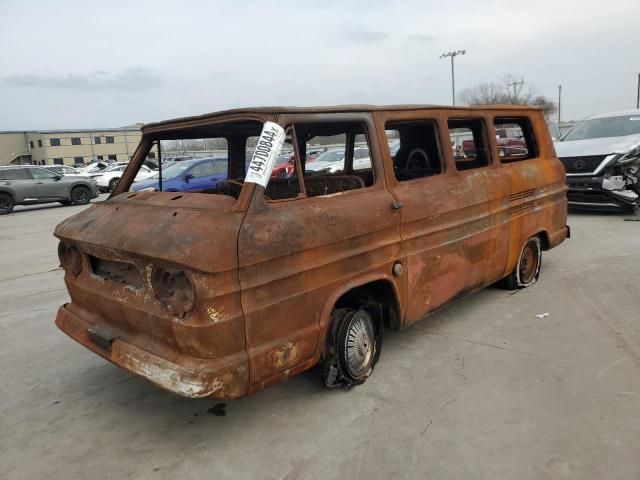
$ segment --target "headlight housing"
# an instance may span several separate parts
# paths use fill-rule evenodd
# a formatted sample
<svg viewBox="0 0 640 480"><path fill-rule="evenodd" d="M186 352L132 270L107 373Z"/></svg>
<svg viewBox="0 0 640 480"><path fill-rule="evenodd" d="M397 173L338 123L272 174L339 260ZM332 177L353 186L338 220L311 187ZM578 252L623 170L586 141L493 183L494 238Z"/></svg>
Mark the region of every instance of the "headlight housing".
<svg viewBox="0 0 640 480"><path fill-rule="evenodd" d="M154 266L151 273L151 285L156 296L162 302L169 313L178 318L182 318L195 306L195 290L193 284L185 272L181 270L166 267Z"/></svg>
<svg viewBox="0 0 640 480"><path fill-rule="evenodd" d="M82 257L80 251L74 246L63 241L61 241L58 246L58 257L61 265L67 273L69 273L75 277L82 271Z"/></svg>
<svg viewBox="0 0 640 480"><path fill-rule="evenodd" d="M626 165L634 162L635 161L640 161L640 145L625 154L621 154L616 160L618 165Z"/></svg>

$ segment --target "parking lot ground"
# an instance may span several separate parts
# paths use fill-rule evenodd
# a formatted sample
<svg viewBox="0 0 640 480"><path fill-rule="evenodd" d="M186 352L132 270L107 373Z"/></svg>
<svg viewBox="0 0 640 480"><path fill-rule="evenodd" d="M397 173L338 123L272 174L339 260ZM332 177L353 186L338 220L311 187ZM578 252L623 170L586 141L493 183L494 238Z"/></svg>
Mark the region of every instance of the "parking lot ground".
<svg viewBox="0 0 640 480"><path fill-rule="evenodd" d="M52 233L54 225L83 207L22 208L0 220L0 478L7 479L202 479L426 478L441 479L640 479L640 222L623 221L624 215L571 214L572 238L544 256L541 280L533 287L514 293L491 287L461 300L404 331L387 333L379 365L366 384L349 390L324 390L314 370L248 397L220 405L217 401L184 399L164 391L107 363L58 331L53 322L57 307L67 300Z"/></svg>

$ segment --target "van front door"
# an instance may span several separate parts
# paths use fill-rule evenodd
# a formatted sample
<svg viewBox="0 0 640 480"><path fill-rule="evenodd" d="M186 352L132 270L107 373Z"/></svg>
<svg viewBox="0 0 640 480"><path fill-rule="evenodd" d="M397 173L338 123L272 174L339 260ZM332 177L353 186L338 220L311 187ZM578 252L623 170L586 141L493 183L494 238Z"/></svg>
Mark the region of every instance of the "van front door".
<svg viewBox="0 0 640 480"><path fill-rule="evenodd" d="M239 237L239 270L252 389L270 383L285 375L291 375L314 364L318 345L323 309L334 294L361 280L391 273L391 267L398 252L400 217L398 212L392 208L393 198L384 187L384 179L380 172L379 149L375 141L367 143L367 139L375 138L370 113L342 115L336 123L336 114L314 115L312 121L292 114L278 120L283 127L295 126L299 146L294 173L290 178L270 178L266 190L257 185ZM360 170L351 169L356 133L361 131L361 148L369 148L373 162L363 162ZM322 157L339 157L340 149L347 159L339 166L333 163L327 168ZM302 183L300 157L308 159ZM321 154L315 159L305 153L312 150Z"/></svg>

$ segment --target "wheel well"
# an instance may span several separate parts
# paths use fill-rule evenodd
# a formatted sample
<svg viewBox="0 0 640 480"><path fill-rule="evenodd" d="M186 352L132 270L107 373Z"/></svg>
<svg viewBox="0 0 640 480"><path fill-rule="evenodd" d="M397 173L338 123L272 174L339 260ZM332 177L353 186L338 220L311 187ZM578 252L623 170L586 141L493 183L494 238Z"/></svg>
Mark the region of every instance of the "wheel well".
<svg viewBox="0 0 640 480"><path fill-rule="evenodd" d="M10 191L0 190L0 194L4 194L7 195L15 202L16 200L12 192Z"/></svg>
<svg viewBox="0 0 640 480"><path fill-rule="evenodd" d="M541 231L536 234L540 237L543 251L546 251L550 249L550 242L548 233L545 231Z"/></svg>
<svg viewBox="0 0 640 480"><path fill-rule="evenodd" d="M399 309L397 299L391 283L385 280L380 280L362 285L346 292L336 301L334 308L352 308L366 304L378 305L378 309L380 313L376 316L382 316L382 318L377 318L385 327L393 329L399 328Z"/></svg>

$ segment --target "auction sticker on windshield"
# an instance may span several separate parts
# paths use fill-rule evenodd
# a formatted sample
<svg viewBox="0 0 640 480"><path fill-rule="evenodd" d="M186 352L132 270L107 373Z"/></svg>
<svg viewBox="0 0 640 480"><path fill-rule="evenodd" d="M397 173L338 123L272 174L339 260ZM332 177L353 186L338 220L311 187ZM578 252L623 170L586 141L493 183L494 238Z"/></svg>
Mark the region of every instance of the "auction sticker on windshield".
<svg viewBox="0 0 640 480"><path fill-rule="evenodd" d="M265 122L246 174L245 182L256 183L266 188L268 182L276 159L283 145L285 137L284 129L277 124L272 122Z"/></svg>

